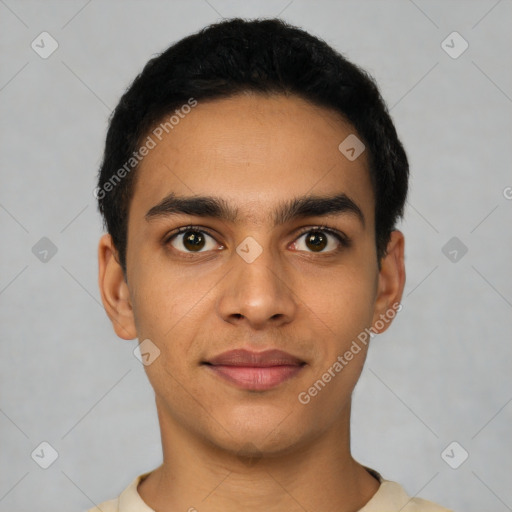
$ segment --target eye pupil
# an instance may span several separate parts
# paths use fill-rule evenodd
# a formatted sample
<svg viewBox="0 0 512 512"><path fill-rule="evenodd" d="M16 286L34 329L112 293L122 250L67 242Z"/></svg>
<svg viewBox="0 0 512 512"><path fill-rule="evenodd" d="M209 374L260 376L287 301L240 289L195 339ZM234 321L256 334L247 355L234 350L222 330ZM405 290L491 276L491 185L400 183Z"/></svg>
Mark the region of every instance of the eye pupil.
<svg viewBox="0 0 512 512"><path fill-rule="evenodd" d="M325 248L327 241L325 235L319 232L312 232L306 239L306 243L311 250L317 252Z"/></svg>
<svg viewBox="0 0 512 512"><path fill-rule="evenodd" d="M203 249L205 242L205 240L202 234L194 231L189 231L184 234L183 243L185 247L190 250L199 249Z"/></svg>

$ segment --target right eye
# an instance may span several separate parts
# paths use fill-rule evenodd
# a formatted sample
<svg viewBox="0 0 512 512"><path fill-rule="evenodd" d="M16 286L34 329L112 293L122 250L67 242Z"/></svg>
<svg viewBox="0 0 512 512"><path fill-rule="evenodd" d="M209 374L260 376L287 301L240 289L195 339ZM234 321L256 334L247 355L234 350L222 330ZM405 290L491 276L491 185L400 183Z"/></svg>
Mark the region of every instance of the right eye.
<svg viewBox="0 0 512 512"><path fill-rule="evenodd" d="M204 230L188 226L179 229L179 230L168 237L166 242L172 245L177 251L188 253L197 253L206 252L209 250L213 250L219 245L213 237Z"/></svg>

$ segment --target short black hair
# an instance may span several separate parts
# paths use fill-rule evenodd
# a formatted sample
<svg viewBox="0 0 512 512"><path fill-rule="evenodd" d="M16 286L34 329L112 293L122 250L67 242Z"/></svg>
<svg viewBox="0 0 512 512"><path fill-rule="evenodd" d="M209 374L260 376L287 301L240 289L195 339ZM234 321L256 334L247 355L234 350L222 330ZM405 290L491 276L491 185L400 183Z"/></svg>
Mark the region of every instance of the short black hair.
<svg viewBox="0 0 512 512"><path fill-rule="evenodd" d="M396 223L402 216L408 188L409 167L407 158L386 106L372 77L322 40L280 19L249 19L233 18L206 27L196 33L182 39L149 61L121 98L110 119L96 193L100 212L103 216L105 227L112 237L123 270L126 275L126 252L129 208L134 188L137 165L141 158L138 151L151 129L176 109L203 100L224 98L248 91L266 94L296 95L314 104L336 111L353 126L368 151L369 170L375 198L375 239L379 266Z"/></svg>

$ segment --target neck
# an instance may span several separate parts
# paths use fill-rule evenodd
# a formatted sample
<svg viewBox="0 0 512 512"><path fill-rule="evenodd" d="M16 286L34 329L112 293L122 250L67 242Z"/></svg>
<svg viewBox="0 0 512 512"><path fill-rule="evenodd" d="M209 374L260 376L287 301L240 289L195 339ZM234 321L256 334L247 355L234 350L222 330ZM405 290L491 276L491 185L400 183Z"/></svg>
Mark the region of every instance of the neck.
<svg viewBox="0 0 512 512"><path fill-rule="evenodd" d="M328 512L354 512L363 507L378 490L379 482L353 459L350 453L349 410L342 421L321 436L281 453L266 454L250 459L241 457L207 443L176 423L159 408L159 415L164 456L163 464L149 475L138 487L138 492L148 506L159 512L183 511L216 512L246 511L253 512L264 510L270 512L286 510L290 512L309 510L322 510Z"/></svg>

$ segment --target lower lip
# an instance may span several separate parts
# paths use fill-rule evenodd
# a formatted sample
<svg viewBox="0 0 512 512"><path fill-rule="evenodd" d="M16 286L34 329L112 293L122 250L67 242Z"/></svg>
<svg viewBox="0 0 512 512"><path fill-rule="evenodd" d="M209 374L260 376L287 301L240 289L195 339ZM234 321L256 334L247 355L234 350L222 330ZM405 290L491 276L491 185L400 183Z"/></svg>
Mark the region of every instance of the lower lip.
<svg viewBox="0 0 512 512"><path fill-rule="evenodd" d="M207 365L211 370L224 379L234 384L241 389L257 391L265 391L273 388L296 375L301 370L302 366L294 365L287 365L267 367L243 367L237 366Z"/></svg>

